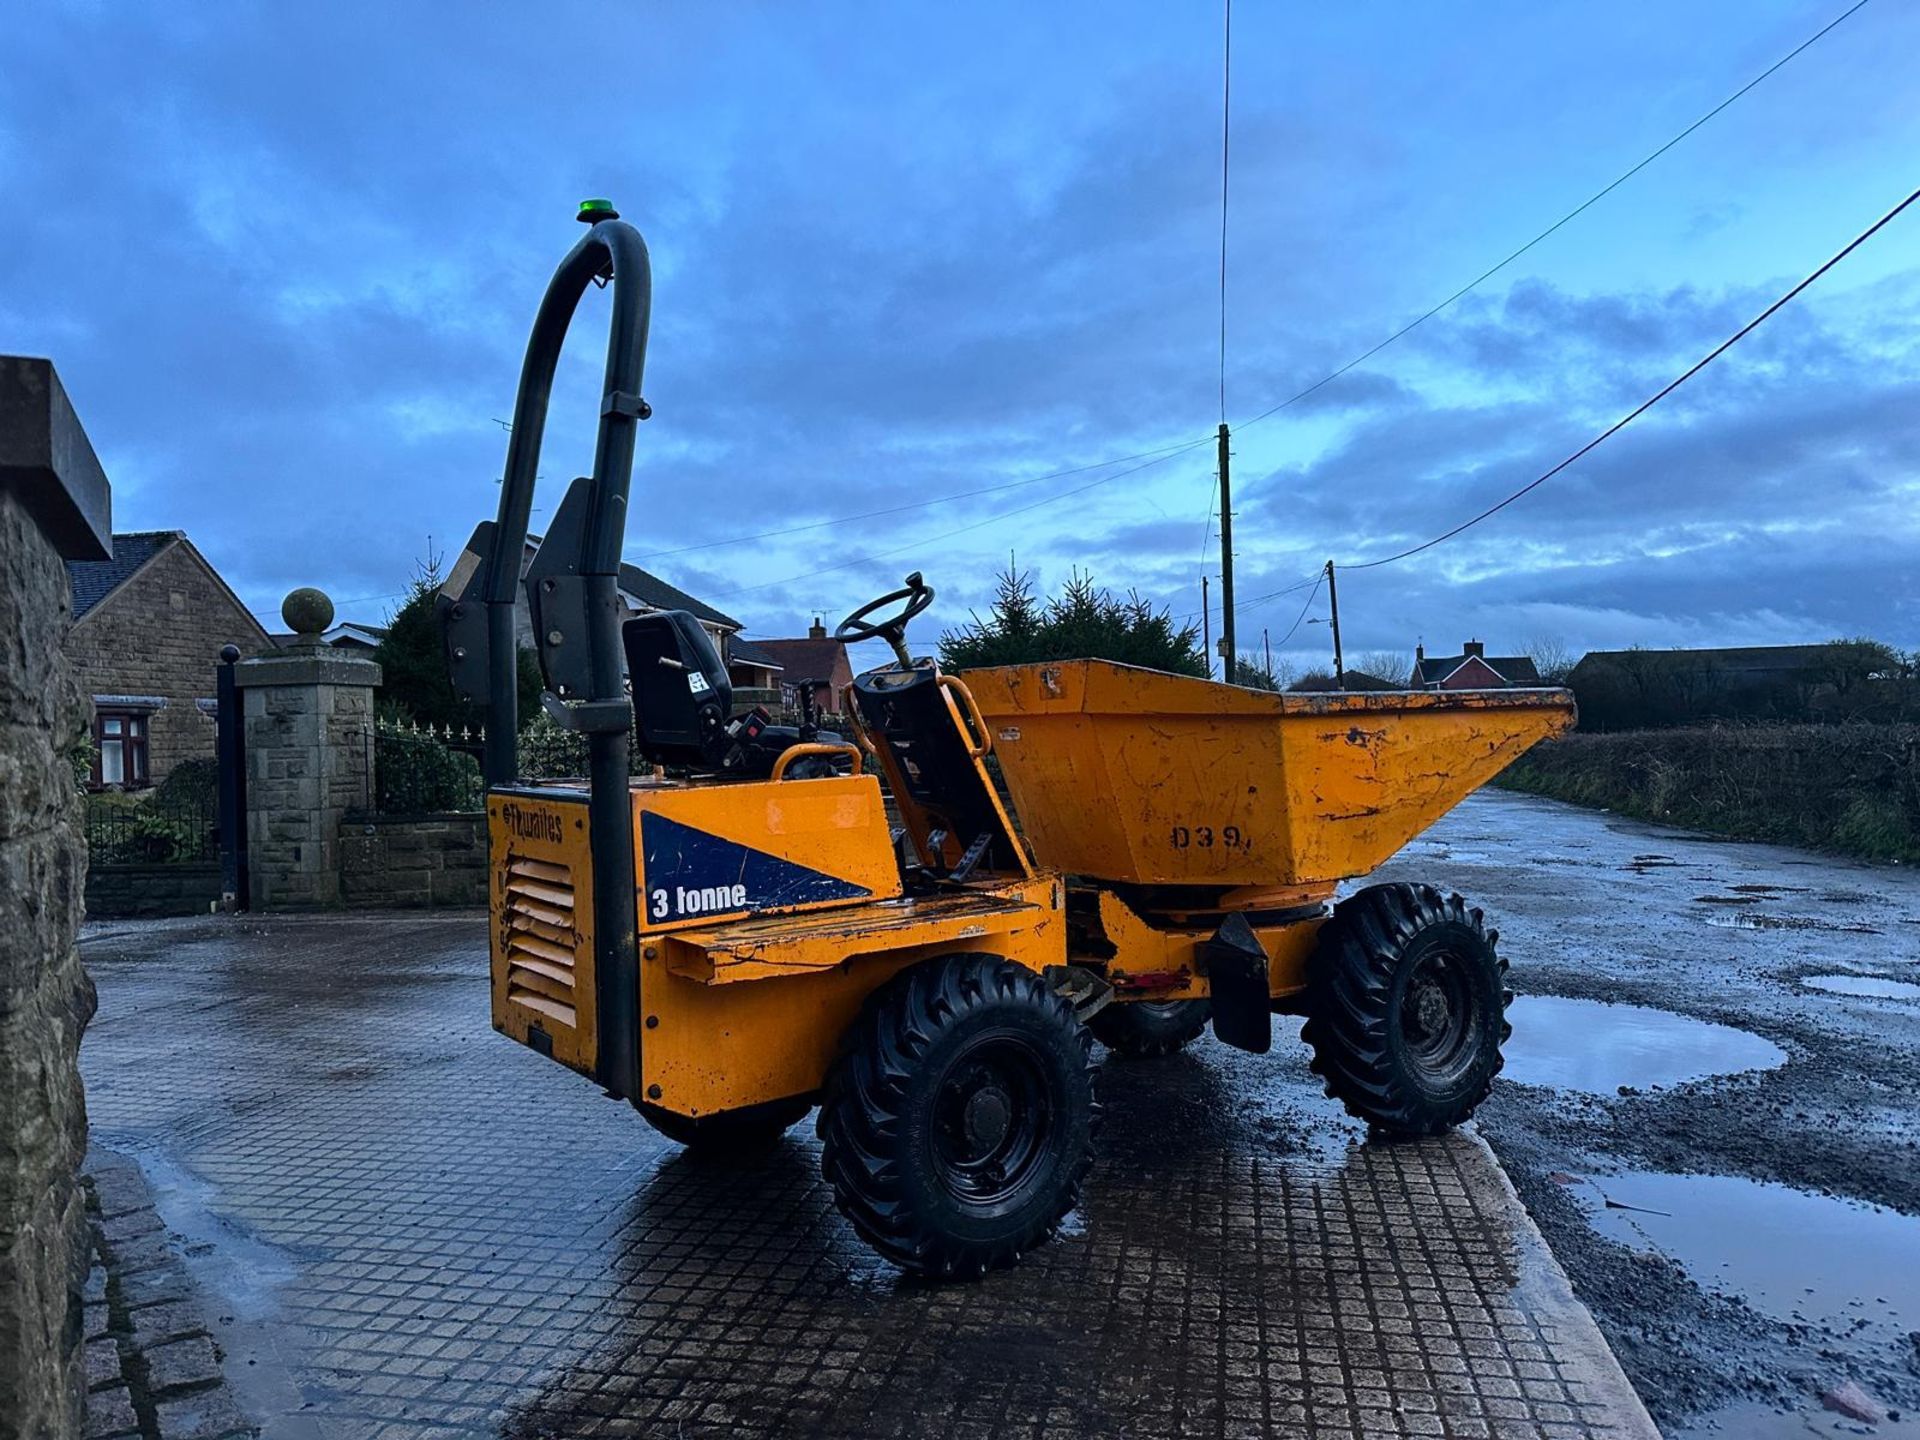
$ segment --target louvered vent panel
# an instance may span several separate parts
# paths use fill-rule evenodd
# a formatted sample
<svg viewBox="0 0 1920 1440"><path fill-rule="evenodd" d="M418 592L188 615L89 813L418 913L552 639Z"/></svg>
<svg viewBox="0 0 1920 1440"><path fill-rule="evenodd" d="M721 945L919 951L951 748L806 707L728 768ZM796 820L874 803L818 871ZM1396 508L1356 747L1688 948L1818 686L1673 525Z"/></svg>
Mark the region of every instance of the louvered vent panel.
<svg viewBox="0 0 1920 1440"><path fill-rule="evenodd" d="M507 998L512 1002L533 1009L570 1028L577 1025L575 895L571 874L564 865L519 857L509 863L506 887L506 916Z"/></svg>

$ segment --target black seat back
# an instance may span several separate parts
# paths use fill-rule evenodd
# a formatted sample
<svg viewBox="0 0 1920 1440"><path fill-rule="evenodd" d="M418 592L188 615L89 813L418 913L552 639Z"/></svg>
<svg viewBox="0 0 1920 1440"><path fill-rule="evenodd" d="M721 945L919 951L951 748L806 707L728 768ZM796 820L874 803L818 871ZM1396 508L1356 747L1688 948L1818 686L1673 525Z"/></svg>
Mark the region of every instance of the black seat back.
<svg viewBox="0 0 1920 1440"><path fill-rule="evenodd" d="M693 766L717 764L726 747L725 727L732 709L732 685L712 640L692 615L684 611L655 611L633 617L622 628L640 749L653 763Z"/></svg>

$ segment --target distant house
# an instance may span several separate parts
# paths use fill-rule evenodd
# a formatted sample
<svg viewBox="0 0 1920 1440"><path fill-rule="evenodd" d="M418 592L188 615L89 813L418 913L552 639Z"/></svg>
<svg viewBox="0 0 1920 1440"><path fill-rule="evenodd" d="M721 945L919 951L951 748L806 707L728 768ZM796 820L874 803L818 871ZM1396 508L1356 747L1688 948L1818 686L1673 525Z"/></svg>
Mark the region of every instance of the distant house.
<svg viewBox="0 0 1920 1440"><path fill-rule="evenodd" d="M377 649L388 633L388 627L368 625L355 622L340 622L323 632L320 638L323 645L357 654L369 654ZM296 637L292 632L273 632L271 638L276 645L284 646L292 643Z"/></svg>
<svg viewBox="0 0 1920 1440"><path fill-rule="evenodd" d="M1634 649L1590 652L1573 668L1568 681L1580 704L1583 729L1625 729L1690 724L1723 719L1771 720L1808 718L1836 689L1836 645L1817 644L1689 649Z"/></svg>
<svg viewBox="0 0 1920 1440"><path fill-rule="evenodd" d="M779 705L778 662L738 636L741 622L634 564L622 563L618 573L618 588L626 616L665 610L682 610L691 614L711 638L735 686L735 704L738 709L754 704ZM530 534L525 545L521 569L521 589L516 608L516 635L522 648L535 648L535 639L526 597L525 577L543 537Z"/></svg>
<svg viewBox="0 0 1920 1440"><path fill-rule="evenodd" d="M735 635L729 638L727 661L729 677L733 685L736 708L752 704L774 706L784 702L780 687L781 667L776 658L759 643Z"/></svg>
<svg viewBox="0 0 1920 1440"><path fill-rule="evenodd" d="M1409 688L1433 690L1463 690L1541 686L1543 682L1532 659L1526 656L1487 656L1482 641L1467 641L1460 655L1428 658L1423 645L1416 648L1415 665Z"/></svg>
<svg viewBox="0 0 1920 1440"><path fill-rule="evenodd" d="M774 658L779 667L784 703L790 706L798 704L798 687L802 681L823 680L830 684L832 693L819 696L823 710L838 712L841 689L852 682L853 674L846 645L830 637L820 618L816 617L806 636L798 638L759 640L754 645Z"/></svg>
<svg viewBox="0 0 1920 1440"><path fill-rule="evenodd" d="M724 662L728 657L729 639L741 629L742 623L635 565L621 563L618 575L618 588L626 616L663 610L684 610L693 615L713 641ZM540 546L541 536L529 535L523 551L520 592L516 609L516 634L520 646L534 649L535 639L526 596L525 575ZM469 540L469 550L477 541Z"/></svg>
<svg viewBox="0 0 1920 1440"><path fill-rule="evenodd" d="M1688 649L1637 649L1588 652L1574 668L1574 677L1606 669L1631 673L1658 672L1668 674L1687 672L1711 674L1728 686L1818 683L1831 661L1832 646L1828 644Z"/></svg>
<svg viewBox="0 0 1920 1440"><path fill-rule="evenodd" d="M160 782L180 761L214 755L215 669L222 646L232 643L251 656L271 647L270 636L190 540L179 530L114 534L111 560L68 562L74 621L66 647L95 709L93 786L136 789Z"/></svg>

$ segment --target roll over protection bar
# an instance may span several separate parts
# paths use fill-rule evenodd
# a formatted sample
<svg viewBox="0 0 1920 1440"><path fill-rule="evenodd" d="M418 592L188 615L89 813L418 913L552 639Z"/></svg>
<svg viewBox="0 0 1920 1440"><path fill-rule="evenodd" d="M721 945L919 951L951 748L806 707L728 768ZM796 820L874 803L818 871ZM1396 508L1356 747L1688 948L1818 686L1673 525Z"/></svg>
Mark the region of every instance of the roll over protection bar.
<svg viewBox="0 0 1920 1440"><path fill-rule="evenodd" d="M483 771L488 787L511 785L517 778L517 650L515 618L524 549L554 374L571 319L589 283L611 276L613 304L597 441L591 477L576 482L567 507L579 523L550 531L546 545L570 547L570 553L544 556L544 570L564 572L585 602L581 625L565 643L585 646L586 693L570 706L546 696L548 711L587 735L599 1081L616 1097L637 1098L639 1087L633 833L628 781L631 705L624 687L618 578L638 423L651 412L640 396L651 309L650 259L642 235L608 206L581 211L590 228L559 265L544 295L531 331L518 387L497 515L476 572L451 578L438 603L457 690L479 690L482 668L487 716ZM552 674L547 634L541 641L543 673Z"/></svg>

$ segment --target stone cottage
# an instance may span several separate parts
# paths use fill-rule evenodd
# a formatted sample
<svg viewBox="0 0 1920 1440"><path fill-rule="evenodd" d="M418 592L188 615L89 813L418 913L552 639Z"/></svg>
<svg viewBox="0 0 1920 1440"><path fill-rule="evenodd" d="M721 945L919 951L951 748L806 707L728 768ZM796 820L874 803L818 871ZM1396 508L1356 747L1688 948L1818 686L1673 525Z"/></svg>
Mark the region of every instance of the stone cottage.
<svg viewBox="0 0 1920 1440"><path fill-rule="evenodd" d="M180 761L215 754L215 668L220 649L230 642L250 656L272 648L270 636L182 531L158 531L114 534L112 559L67 562L74 619L66 648L84 690L93 700L95 756L92 782L96 787L136 789L160 782Z"/></svg>

